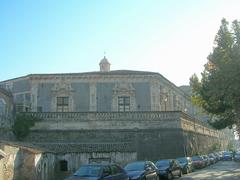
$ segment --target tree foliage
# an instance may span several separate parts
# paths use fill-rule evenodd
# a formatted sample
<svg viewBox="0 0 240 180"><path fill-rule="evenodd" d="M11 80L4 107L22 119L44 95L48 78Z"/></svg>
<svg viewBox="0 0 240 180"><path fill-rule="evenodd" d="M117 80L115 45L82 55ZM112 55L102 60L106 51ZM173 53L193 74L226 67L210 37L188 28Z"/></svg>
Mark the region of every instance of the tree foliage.
<svg viewBox="0 0 240 180"><path fill-rule="evenodd" d="M239 127L240 122L239 117L240 119L240 22L236 20L232 22L232 26L230 28L228 22L224 19L222 19L220 28L215 38L213 50L212 51L207 58L208 60L207 64L205 64L204 69L201 80L194 74L190 79L190 84L193 93L192 98L193 103L201 106L206 112L210 114L212 118L209 122L211 125L218 129L222 129L226 127L231 127L235 124Z"/></svg>
<svg viewBox="0 0 240 180"><path fill-rule="evenodd" d="M24 114L17 114L16 117L15 124L14 122L13 128L13 132L15 136L18 140L22 140L24 138L29 134L30 130L30 128L34 126L35 122L39 121L40 119L36 117L30 115Z"/></svg>

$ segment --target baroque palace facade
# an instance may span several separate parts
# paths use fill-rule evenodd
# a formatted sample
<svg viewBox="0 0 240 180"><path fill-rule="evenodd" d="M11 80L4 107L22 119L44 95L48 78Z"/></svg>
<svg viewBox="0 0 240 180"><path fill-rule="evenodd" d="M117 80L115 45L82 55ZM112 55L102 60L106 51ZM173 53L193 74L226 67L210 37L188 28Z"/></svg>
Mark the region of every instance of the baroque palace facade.
<svg viewBox="0 0 240 180"><path fill-rule="evenodd" d="M197 108L192 105L189 94L169 81L159 73L127 70L117 70L111 71L109 61L104 57L100 63L100 71L81 73L55 74L33 74L0 82L0 112L9 113L6 108L13 110L13 104L17 113L29 114L41 118L31 129L29 134L20 142L13 138L6 139L0 138L0 179L37 179L41 180L62 179L75 171L81 164L93 162L114 162L123 165L130 161L141 160L145 159L155 161L162 158L172 158L210 152L217 144L222 150L227 147L228 142L222 133L213 129L203 122L196 119ZM8 120L1 119L0 129L9 129L13 123L14 119L8 118Z"/></svg>
<svg viewBox="0 0 240 180"><path fill-rule="evenodd" d="M0 82L0 86L11 92L12 92L17 112L98 112L151 111L182 111L194 115L195 110L190 101L190 97L183 91L168 80L158 73L138 71L122 70L110 71L110 64L104 56L100 63L100 71L97 72L59 74L31 74L26 76Z"/></svg>

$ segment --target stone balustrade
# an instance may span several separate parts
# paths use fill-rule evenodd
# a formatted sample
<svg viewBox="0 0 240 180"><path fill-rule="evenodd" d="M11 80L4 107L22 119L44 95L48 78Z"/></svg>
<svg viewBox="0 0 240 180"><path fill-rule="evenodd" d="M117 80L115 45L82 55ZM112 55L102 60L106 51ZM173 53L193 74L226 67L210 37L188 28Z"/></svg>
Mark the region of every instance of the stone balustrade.
<svg viewBox="0 0 240 180"><path fill-rule="evenodd" d="M208 124L193 118L186 114L179 111L162 112L158 111L152 112L31 112L25 113L32 116L41 118L41 121L38 125L37 129L47 128L52 129L92 129L97 128L102 129L106 128L113 129L115 128L120 129L128 129L135 128L139 129L150 128L180 128L186 131L191 131L197 133L215 137L219 137L219 132L211 128Z"/></svg>
<svg viewBox="0 0 240 180"><path fill-rule="evenodd" d="M191 117L186 114L182 113L181 119L182 127L185 130L195 132L206 135L216 137L220 137L220 132L210 127L210 125L202 121L195 119Z"/></svg>
<svg viewBox="0 0 240 180"><path fill-rule="evenodd" d="M134 120L138 121L143 120L174 120L179 118L181 114L181 112L179 111L175 111L171 112L32 112L24 113L35 117L39 117L40 118L44 121L54 120L55 121L60 121L64 119L73 119L74 121L93 120Z"/></svg>

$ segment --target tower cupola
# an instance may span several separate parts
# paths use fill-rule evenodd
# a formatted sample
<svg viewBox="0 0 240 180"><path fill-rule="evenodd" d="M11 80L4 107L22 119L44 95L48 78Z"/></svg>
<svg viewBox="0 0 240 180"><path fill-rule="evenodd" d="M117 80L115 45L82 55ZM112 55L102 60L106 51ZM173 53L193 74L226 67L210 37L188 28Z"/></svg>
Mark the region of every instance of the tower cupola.
<svg viewBox="0 0 240 180"><path fill-rule="evenodd" d="M104 55L104 58L100 61L99 65L100 67L100 71L103 72L109 72L110 70L110 65L111 65L108 61Z"/></svg>

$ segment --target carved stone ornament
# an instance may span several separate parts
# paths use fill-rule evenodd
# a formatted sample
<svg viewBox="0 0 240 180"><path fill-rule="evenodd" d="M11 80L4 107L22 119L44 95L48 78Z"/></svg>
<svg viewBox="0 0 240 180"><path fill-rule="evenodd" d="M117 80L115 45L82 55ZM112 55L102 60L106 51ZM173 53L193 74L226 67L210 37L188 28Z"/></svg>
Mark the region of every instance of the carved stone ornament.
<svg viewBox="0 0 240 180"><path fill-rule="evenodd" d="M135 90L131 83L118 83L114 86L113 90L112 101L112 111L118 111L118 97L121 96L129 96L130 98L130 111L135 111L136 109L136 103Z"/></svg>
<svg viewBox="0 0 240 180"><path fill-rule="evenodd" d="M57 92L55 93L64 92L70 92L74 91L72 87L71 88L71 84L67 83L63 82L65 83L56 83L52 89L52 92Z"/></svg>
<svg viewBox="0 0 240 180"><path fill-rule="evenodd" d="M74 111L74 98L73 100L74 89L72 88L70 83L64 82L58 82L60 83L56 83L51 90L52 92L51 109L54 113L56 111L57 107L56 105L57 101L57 97L64 96L70 97L69 98L69 111Z"/></svg>
<svg viewBox="0 0 240 180"><path fill-rule="evenodd" d="M131 83L119 83L115 85L113 89L113 95L127 95L132 96L134 95L135 97L135 90Z"/></svg>

